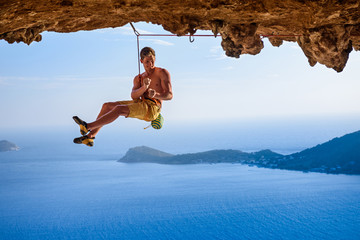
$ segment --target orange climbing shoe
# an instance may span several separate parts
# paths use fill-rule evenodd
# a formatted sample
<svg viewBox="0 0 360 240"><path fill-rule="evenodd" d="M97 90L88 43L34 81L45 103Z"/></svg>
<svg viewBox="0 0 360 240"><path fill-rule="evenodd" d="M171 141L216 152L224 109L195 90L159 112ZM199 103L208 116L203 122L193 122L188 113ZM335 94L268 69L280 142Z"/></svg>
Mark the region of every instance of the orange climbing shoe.
<svg viewBox="0 0 360 240"><path fill-rule="evenodd" d="M73 140L74 143L79 144L84 144L90 147L93 147L94 145L94 141L95 137L93 138L91 138L87 136L84 136L76 138Z"/></svg>
<svg viewBox="0 0 360 240"><path fill-rule="evenodd" d="M85 136L89 131L87 127L87 123L79 118L80 117L74 116L73 117L74 121L80 126L80 131L81 135Z"/></svg>

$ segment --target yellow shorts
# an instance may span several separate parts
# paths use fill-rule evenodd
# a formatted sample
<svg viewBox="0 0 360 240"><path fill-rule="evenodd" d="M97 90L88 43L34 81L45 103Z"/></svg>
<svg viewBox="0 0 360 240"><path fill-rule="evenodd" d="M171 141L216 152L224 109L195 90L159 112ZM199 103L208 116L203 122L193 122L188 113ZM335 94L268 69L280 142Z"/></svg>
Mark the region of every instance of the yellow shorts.
<svg viewBox="0 0 360 240"><path fill-rule="evenodd" d="M146 99L138 99L140 100L120 101L116 102L121 105L126 105L128 106L130 111L128 116L126 117L135 118L147 121L152 121L156 119L160 113L161 107L159 106L154 102L150 100Z"/></svg>

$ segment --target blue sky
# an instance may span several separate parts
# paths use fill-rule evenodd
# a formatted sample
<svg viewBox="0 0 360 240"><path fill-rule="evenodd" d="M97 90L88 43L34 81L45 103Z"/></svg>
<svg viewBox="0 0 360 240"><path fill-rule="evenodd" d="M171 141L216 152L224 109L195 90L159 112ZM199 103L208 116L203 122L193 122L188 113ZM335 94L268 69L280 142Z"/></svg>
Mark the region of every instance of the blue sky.
<svg viewBox="0 0 360 240"><path fill-rule="evenodd" d="M174 99L164 104L163 112L168 130L201 126L204 131L222 128L230 129L234 126L257 129L257 127L273 129L275 125L285 129L291 129L290 134L300 133L305 129L310 132L318 126L324 133L332 132L325 137L341 135L360 128L360 93L360 82L357 78L360 74L360 53L353 51L345 69L341 74L318 63L315 67L310 67L305 56L296 43L285 43L279 48L271 46L267 39L264 39L265 47L257 56L243 55L238 59L226 57L220 45L222 39L210 37L197 37L192 44L187 37L141 37L140 45L154 47L157 55L156 65L168 69L171 74L174 94ZM133 77L138 73L136 39L129 24L120 28L62 34L50 32L43 33L43 39L40 43L35 42L28 46L22 43L9 44L0 40L1 53L0 58L0 129L52 127L65 127L73 126L72 115L78 115L88 121L95 119L103 102L130 99ZM137 30L142 33L166 33L161 26L144 23L136 23ZM122 124L127 128L142 128L147 123L136 120L127 120L115 123L117 128Z"/></svg>

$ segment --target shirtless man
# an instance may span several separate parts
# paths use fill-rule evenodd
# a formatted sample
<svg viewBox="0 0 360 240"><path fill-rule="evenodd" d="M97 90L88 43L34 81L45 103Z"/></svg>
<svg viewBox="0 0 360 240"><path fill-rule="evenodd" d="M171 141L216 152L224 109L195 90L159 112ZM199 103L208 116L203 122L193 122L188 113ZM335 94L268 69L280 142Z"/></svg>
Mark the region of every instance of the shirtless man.
<svg viewBox="0 0 360 240"><path fill-rule="evenodd" d="M96 121L88 123L75 116L73 118L76 123L80 126L80 132L82 136L74 139L74 143L80 144L84 144L91 147L94 145L94 140L101 127L114 121L120 116L135 118L147 121L153 121L159 116L163 100L171 100L173 96L170 75L166 69L155 67L155 52L151 47L146 47L141 50L140 55L141 59L140 61L143 65L145 72L140 75L138 75L134 78L131 96L133 100L104 103Z"/></svg>

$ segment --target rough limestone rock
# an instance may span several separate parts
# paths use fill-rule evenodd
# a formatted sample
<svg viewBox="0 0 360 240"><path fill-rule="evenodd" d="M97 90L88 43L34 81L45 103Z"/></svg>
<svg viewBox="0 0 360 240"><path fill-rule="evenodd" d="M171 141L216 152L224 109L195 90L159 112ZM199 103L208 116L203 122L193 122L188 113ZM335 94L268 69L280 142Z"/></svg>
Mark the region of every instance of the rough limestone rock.
<svg viewBox="0 0 360 240"><path fill-rule="evenodd" d="M10 43L21 42L28 44L34 41L41 41L41 32L45 31L66 32L73 32L81 30L91 30L112 27L120 27L130 22L144 21L162 25L164 29L178 35L193 34L199 29L204 30L210 30L215 34L220 33L222 38L222 46L227 56L238 57L242 54L259 54L263 46L262 37L268 37L272 45L278 47L285 41L297 42L304 52L311 66L313 66L318 62L341 73L345 66L350 52L354 49L358 51L360 47L360 0L216 0L86 0L0 0L0 38Z"/></svg>

